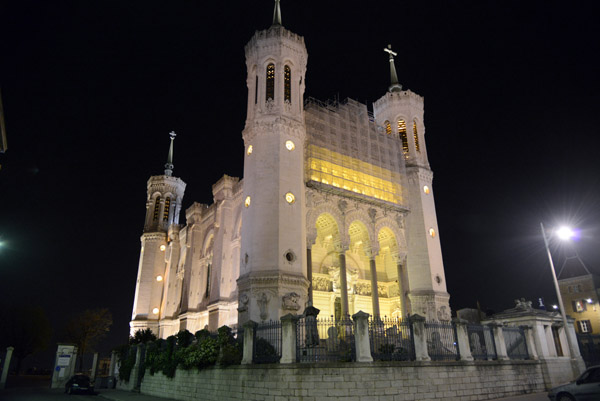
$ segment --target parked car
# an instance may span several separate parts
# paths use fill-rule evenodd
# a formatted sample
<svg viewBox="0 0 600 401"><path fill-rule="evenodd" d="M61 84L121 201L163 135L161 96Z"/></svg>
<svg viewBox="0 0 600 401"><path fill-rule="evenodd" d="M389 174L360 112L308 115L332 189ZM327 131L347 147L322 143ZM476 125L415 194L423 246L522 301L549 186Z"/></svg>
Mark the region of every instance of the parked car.
<svg viewBox="0 0 600 401"><path fill-rule="evenodd" d="M65 385L65 392L68 394L79 393L83 392L93 394L94 392L94 383L92 383L89 377L85 375L77 374L70 378Z"/></svg>
<svg viewBox="0 0 600 401"><path fill-rule="evenodd" d="M552 401L585 401L590 400L595 401L600 400L600 364L589 368L574 381L567 384L561 385L553 388L549 391L548 396Z"/></svg>

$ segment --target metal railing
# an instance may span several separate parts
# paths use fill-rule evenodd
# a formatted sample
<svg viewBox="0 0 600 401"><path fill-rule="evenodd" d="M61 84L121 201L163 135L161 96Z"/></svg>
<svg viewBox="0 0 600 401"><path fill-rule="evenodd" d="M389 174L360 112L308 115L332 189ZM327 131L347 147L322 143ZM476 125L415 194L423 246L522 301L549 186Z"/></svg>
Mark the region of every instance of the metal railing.
<svg viewBox="0 0 600 401"><path fill-rule="evenodd" d="M414 342L411 326L409 321L404 321L400 319L383 317L384 318L374 318L369 321L369 334L371 353L374 360L390 361L394 360L399 361L407 361L415 359Z"/></svg>
<svg viewBox="0 0 600 401"><path fill-rule="evenodd" d="M427 342L428 353L431 359L435 361L448 361L461 359L458 349L455 326L450 322L427 321L425 324L425 331Z"/></svg>
<svg viewBox="0 0 600 401"><path fill-rule="evenodd" d="M503 329L503 333L508 357L511 359L528 359L529 357L528 351L527 349L526 340L523 328L519 327L505 326Z"/></svg>
<svg viewBox="0 0 600 401"><path fill-rule="evenodd" d="M354 339L353 322L349 317L341 320L336 320L332 317L323 319L310 316L307 317L303 316L297 321L297 328L296 345L297 349L296 358L298 362L348 361L352 361L356 360Z"/></svg>
<svg viewBox="0 0 600 401"><path fill-rule="evenodd" d="M473 324L467 324L467 330L471 354L475 360L490 360L497 359L497 354L494 341L493 333L490 327L488 326Z"/></svg>
<svg viewBox="0 0 600 401"><path fill-rule="evenodd" d="M254 331L253 352L253 363L276 363L281 359L282 339L282 330L280 321L269 321L257 325Z"/></svg>

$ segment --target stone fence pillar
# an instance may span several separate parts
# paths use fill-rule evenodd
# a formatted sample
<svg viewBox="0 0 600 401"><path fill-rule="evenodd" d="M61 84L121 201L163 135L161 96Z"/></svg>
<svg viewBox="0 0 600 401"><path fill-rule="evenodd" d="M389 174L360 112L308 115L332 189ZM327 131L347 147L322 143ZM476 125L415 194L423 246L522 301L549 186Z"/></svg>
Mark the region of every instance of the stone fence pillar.
<svg viewBox="0 0 600 401"><path fill-rule="evenodd" d="M460 360L468 361L472 361L474 359L471 352L467 328L467 321L456 317L453 321L455 327L459 353L460 355Z"/></svg>
<svg viewBox="0 0 600 401"><path fill-rule="evenodd" d="M530 325L521 325L520 328L523 329L526 341L527 348L529 356L530 359L534 360L538 360L539 358L535 344L535 341L533 335L533 327Z"/></svg>
<svg viewBox="0 0 600 401"><path fill-rule="evenodd" d="M416 361L430 361L431 359L428 354L427 343L427 338L425 330L425 318L417 314L416 314L409 317L410 322L411 324L414 342L415 353Z"/></svg>
<svg viewBox="0 0 600 401"><path fill-rule="evenodd" d="M114 350L111 353L111 358L109 367L109 371L108 376L113 377L111 376L115 376L116 363L117 363L118 356L118 352Z"/></svg>
<svg viewBox="0 0 600 401"><path fill-rule="evenodd" d="M243 324L244 331L243 346L243 356L241 364L252 364L253 358L253 346L254 342L255 330L257 323L251 320Z"/></svg>
<svg viewBox="0 0 600 401"><path fill-rule="evenodd" d="M491 327L493 334L494 342L496 350L497 358L499 360L508 360L509 358L507 352L506 345L504 337L502 328L503 324L493 322L488 325Z"/></svg>
<svg viewBox="0 0 600 401"><path fill-rule="evenodd" d="M7 377L9 369L13 351L14 351L14 347L10 346L8 348L7 346L6 356L4 361L4 365L2 370L2 374L0 380L0 389L4 389L6 386Z"/></svg>
<svg viewBox="0 0 600 401"><path fill-rule="evenodd" d="M374 362L371 354L369 336L369 326L368 319L370 314L360 311L355 314L351 317L354 321L354 335L355 339L356 361L359 362Z"/></svg>
<svg viewBox="0 0 600 401"><path fill-rule="evenodd" d="M290 313L281 317L282 331L282 354L280 362L282 364L296 363L296 356L297 324L299 316Z"/></svg>
<svg viewBox="0 0 600 401"><path fill-rule="evenodd" d="M141 373L144 368L145 352L145 345L141 343L137 345L136 354L136 358L134 366L131 371L130 382L133 386L133 389L139 389L141 384L142 377L143 377Z"/></svg>

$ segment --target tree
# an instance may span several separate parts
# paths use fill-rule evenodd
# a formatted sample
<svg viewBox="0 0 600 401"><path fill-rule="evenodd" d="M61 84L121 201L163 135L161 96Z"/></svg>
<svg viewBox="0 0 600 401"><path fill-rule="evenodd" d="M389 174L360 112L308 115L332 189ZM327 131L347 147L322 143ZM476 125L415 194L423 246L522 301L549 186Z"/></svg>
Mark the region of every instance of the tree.
<svg viewBox="0 0 600 401"><path fill-rule="evenodd" d="M4 349L9 346L15 347L13 355L16 359L16 368L17 374L19 374L22 361L26 357L44 349L48 346L52 331L50 323L43 309L39 307L28 306L14 307L9 307L3 306L1 318L3 328L0 331L0 347Z"/></svg>
<svg viewBox="0 0 600 401"><path fill-rule="evenodd" d="M148 342L157 340L157 336L154 334L150 328L146 328L146 329L136 331L133 337L129 336L129 344L131 345L143 343L148 343Z"/></svg>
<svg viewBox="0 0 600 401"><path fill-rule="evenodd" d="M105 308L100 309L86 310L80 314L73 317L67 324L65 328L65 337L66 341L74 343L78 347L79 363L79 371L81 368L84 353L92 349L109 331L113 322L111 313Z"/></svg>

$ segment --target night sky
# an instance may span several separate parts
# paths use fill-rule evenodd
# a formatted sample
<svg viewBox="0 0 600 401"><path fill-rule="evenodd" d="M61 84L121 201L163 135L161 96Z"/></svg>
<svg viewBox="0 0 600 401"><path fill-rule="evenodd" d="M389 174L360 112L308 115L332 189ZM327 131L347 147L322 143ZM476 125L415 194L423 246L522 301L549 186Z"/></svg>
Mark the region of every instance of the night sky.
<svg viewBox="0 0 600 401"><path fill-rule="evenodd" d="M212 203L211 185L224 174L242 177L243 145L241 133L245 120L247 92L244 46L255 32L271 25L273 1L238 1L86 1L0 1L0 79L8 139L8 152L0 156L0 293L3 304L42 305L50 316L58 341L64 321L87 308L108 307L115 323L101 351L126 341L133 302L145 208L147 178L163 173L171 130L176 131L174 173L187 183L183 209L195 202ZM576 250L590 269L600 272L600 140L600 31L598 2L518 1L354 1L282 0L283 26L303 36L309 53L305 95L323 100L349 97L369 104L384 95L389 83L389 66L384 48L389 42L397 53L396 64L401 85L425 97L426 142L434 175L434 188L448 289L453 310L477 305L498 311L512 307L514 298L544 299L554 304L554 292L539 226L541 220L550 228L564 221L581 228L581 237L573 248L552 248L558 268L564 256Z"/></svg>

